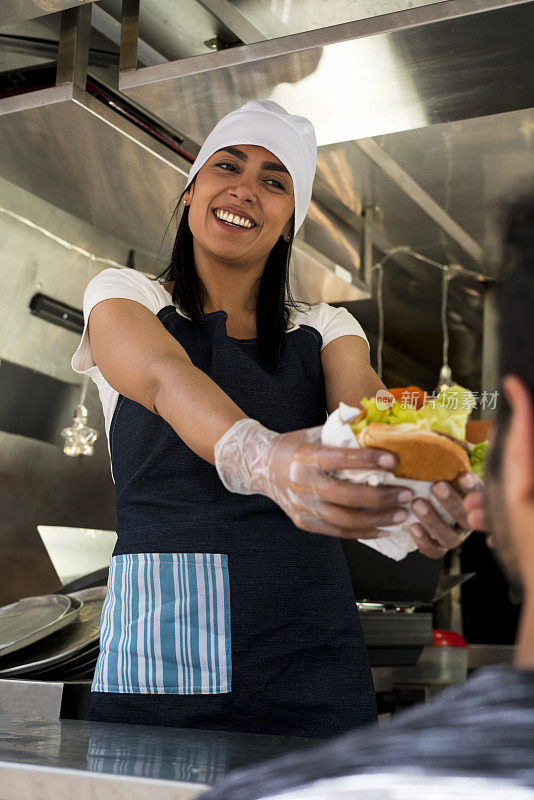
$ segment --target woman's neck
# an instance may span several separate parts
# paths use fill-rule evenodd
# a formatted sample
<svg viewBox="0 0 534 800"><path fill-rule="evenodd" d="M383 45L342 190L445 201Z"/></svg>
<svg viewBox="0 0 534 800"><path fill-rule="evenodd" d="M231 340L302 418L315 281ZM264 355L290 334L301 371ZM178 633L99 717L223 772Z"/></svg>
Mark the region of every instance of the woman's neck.
<svg viewBox="0 0 534 800"><path fill-rule="evenodd" d="M206 291L207 298L204 304L204 313L210 313L215 311L224 310L230 318L245 319L255 316L259 283L265 267L265 262L242 263L234 262L223 259L214 259L213 254L207 253L194 239L193 244L193 254L196 272Z"/></svg>
<svg viewBox="0 0 534 800"><path fill-rule="evenodd" d="M224 310L227 314L229 319L236 322L239 326L243 326L246 328L247 326L254 327L256 320L256 310L245 310L241 308L230 308L230 306L218 305L208 300L204 305L204 313L208 314L220 310ZM172 296L174 282L170 281L162 284L166 291Z"/></svg>

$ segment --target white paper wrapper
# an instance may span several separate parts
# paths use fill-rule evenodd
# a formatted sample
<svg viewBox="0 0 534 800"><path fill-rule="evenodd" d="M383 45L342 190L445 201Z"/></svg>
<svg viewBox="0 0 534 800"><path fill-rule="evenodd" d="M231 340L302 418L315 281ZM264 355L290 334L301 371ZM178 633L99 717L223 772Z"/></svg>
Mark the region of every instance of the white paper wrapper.
<svg viewBox="0 0 534 800"><path fill-rule="evenodd" d="M340 470L334 473L335 477L348 480L358 484L365 484L374 486L385 485L400 485L412 489L414 496L423 498L431 503L446 522L452 525L456 522L430 492L432 482L420 481L398 478L387 470L352 470ZM359 539L360 542L397 561L402 560L410 552L418 549L409 531L409 525L419 521L407 505L408 517L404 523L397 525L383 526L379 529L391 531L389 536L377 539ZM321 440L324 445L359 448L359 443L348 423L360 413L359 409L340 402L339 406L328 418L321 431Z"/></svg>

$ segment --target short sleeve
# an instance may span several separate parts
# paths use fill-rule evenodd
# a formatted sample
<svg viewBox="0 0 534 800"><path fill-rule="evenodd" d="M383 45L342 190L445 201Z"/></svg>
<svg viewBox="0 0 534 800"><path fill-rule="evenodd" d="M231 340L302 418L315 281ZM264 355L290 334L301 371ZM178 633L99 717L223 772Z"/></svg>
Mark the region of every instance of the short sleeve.
<svg viewBox="0 0 534 800"><path fill-rule="evenodd" d="M74 371L80 374L85 374L94 379L100 376L100 371L94 363L90 348L87 330L89 316L93 307L103 300L115 298L130 299L145 305L156 314L165 304L161 294L162 288L158 282L153 281L144 274L131 269L107 268L102 271L89 282L84 292L83 303L84 329L80 343L71 360L71 366Z"/></svg>
<svg viewBox="0 0 534 800"><path fill-rule="evenodd" d="M341 336L346 335L355 335L364 339L369 347L369 342L365 334L361 325L347 309L343 307L336 308L324 302L320 302L317 306L318 318L318 325L322 338L322 343L321 352L328 343Z"/></svg>

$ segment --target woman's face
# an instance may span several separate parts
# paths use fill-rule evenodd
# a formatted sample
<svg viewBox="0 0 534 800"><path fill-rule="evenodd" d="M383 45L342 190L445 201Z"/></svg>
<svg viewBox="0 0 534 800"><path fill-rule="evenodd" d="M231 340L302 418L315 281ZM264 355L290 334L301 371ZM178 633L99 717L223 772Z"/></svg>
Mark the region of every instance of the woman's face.
<svg viewBox="0 0 534 800"><path fill-rule="evenodd" d="M281 235L289 241L294 203L293 182L283 163L267 149L254 145L226 146L210 157L197 173L195 184L183 195L190 207L188 219L193 238L204 250L220 258L236 261L265 262L270 252ZM253 227L237 227L219 222L215 215L215 210L236 209L238 214L254 223Z"/></svg>

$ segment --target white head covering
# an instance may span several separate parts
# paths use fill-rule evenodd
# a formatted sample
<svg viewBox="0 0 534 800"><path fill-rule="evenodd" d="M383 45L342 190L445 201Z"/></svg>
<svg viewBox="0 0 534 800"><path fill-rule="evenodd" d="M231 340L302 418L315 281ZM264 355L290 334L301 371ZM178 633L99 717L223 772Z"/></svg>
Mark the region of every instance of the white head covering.
<svg viewBox="0 0 534 800"><path fill-rule="evenodd" d="M293 182L295 205L295 234L305 218L311 198L317 160L317 145L313 125L307 118L289 114L278 104L269 100L251 100L236 110L232 111L221 119L206 138L188 176L186 188L205 162L218 150L228 145L250 144L264 147L277 156L288 170Z"/></svg>

